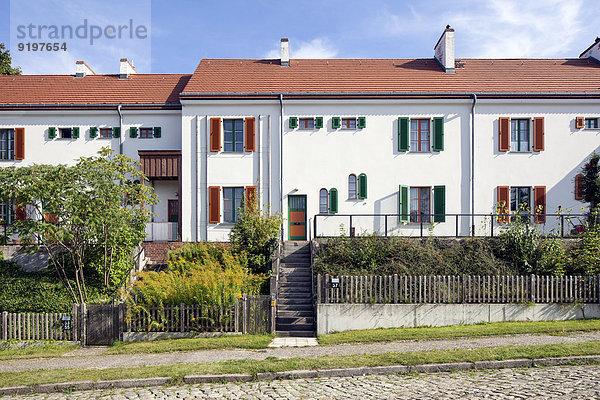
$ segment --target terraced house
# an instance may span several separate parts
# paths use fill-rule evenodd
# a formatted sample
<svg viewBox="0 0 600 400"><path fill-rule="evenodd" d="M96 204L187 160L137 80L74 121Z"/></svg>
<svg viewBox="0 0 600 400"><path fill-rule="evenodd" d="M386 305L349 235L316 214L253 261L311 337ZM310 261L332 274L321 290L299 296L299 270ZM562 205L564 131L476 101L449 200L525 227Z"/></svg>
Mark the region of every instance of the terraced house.
<svg viewBox="0 0 600 400"><path fill-rule="evenodd" d="M262 206L285 216L284 239L305 240L317 234L330 235L375 232L386 234L419 235L425 227L436 235L465 235L488 232L491 219L482 217L496 211L531 209L533 222L546 231L557 228L558 219L547 214L582 210L577 176L585 160L600 147L600 38L576 59L468 59L454 57L454 30L447 27L434 47L433 59L290 59L288 39L281 39L281 59L203 59L193 74L138 74L126 59L121 60L119 75L99 75L83 62L78 62L76 75L0 76L0 166L25 165L36 163L71 163L79 156L92 155L105 145L139 160L159 198L154 220L148 227L148 240L225 241L247 196L255 192ZM2 204L0 217L7 222L23 216L8 202Z"/></svg>

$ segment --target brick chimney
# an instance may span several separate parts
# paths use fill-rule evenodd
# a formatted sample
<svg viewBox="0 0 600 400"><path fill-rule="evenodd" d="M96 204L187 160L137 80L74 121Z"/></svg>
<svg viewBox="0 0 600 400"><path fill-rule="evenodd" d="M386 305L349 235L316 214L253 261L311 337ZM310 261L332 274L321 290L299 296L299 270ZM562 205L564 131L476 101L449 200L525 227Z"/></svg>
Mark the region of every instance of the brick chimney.
<svg viewBox="0 0 600 400"><path fill-rule="evenodd" d="M289 67L290 63L289 52L289 40L286 38L282 38L281 41L281 56L280 65L283 67Z"/></svg>
<svg viewBox="0 0 600 400"><path fill-rule="evenodd" d="M78 77L84 77L87 75L95 75L95 72L83 61L76 61L76 72L75 76Z"/></svg>
<svg viewBox="0 0 600 400"><path fill-rule="evenodd" d="M446 73L455 73L455 50L454 33L454 29L447 25L445 29L437 43L434 48L435 55L434 56L435 60L440 64Z"/></svg>
<svg viewBox="0 0 600 400"><path fill-rule="evenodd" d="M129 62L127 58L123 58L121 59L120 60L120 79L128 79L130 75L135 74L137 74L136 70L131 62Z"/></svg>

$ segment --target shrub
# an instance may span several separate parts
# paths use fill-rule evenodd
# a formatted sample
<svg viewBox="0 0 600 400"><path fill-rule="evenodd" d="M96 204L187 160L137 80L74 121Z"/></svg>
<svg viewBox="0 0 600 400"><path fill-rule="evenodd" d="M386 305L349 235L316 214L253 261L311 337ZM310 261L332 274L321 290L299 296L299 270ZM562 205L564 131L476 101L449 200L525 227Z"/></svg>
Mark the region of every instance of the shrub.
<svg viewBox="0 0 600 400"><path fill-rule="evenodd" d="M583 235L578 248L574 249L575 256L575 260L574 264L576 268L576 272L591 275L600 274L600 225L595 224L593 225L589 225Z"/></svg>
<svg viewBox="0 0 600 400"><path fill-rule="evenodd" d="M246 205L241 211L240 218L235 224L231 232L229 237L232 249L236 252L242 254L246 254L248 262L248 267L255 273L264 273L270 270L269 264L271 260L273 253L277 246L279 233L281 228L282 219L280 214L270 215L268 210L262 211L256 206L257 202L255 195L251 195Z"/></svg>
<svg viewBox="0 0 600 400"><path fill-rule="evenodd" d="M161 306L185 304L214 305L232 305L243 293L251 295L260 293L261 284L266 280L266 275L252 275L246 265L246 259L224 246L207 243L190 243L177 250L169 251L166 271L158 272L144 272L138 273L138 280L133 284L131 295L135 298L138 305L151 306Z"/></svg>

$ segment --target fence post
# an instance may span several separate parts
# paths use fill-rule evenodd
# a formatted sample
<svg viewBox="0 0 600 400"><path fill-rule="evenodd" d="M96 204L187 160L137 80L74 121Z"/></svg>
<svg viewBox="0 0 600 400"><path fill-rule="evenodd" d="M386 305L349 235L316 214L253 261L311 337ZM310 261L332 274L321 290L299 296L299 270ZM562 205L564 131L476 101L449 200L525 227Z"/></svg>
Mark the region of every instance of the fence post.
<svg viewBox="0 0 600 400"><path fill-rule="evenodd" d="M313 230L313 237L316 238L318 237L317 232L317 215L315 215L313 222L314 225Z"/></svg>
<svg viewBox="0 0 600 400"><path fill-rule="evenodd" d="M321 274L318 274L317 277L317 304L321 304L322 302L322 292L321 294L322 286L322 278Z"/></svg>
<svg viewBox="0 0 600 400"><path fill-rule="evenodd" d="M384 217L385 225L385 237L389 236L388 235L388 216L387 213Z"/></svg>
<svg viewBox="0 0 600 400"><path fill-rule="evenodd" d="M3 328L2 337L4 341L8 340L8 313L7 311L3 311L2 314L2 324Z"/></svg>
<svg viewBox="0 0 600 400"><path fill-rule="evenodd" d="M78 320L77 316L78 310L78 304L74 303L72 309L72 340L77 342L78 338Z"/></svg>
<svg viewBox="0 0 600 400"><path fill-rule="evenodd" d="M270 317L270 333L275 335L276 331L276 296L274 295L270 297L270 309L271 313Z"/></svg>
<svg viewBox="0 0 600 400"><path fill-rule="evenodd" d="M560 224L561 228L561 237L564 237L564 215L561 214L561 220Z"/></svg>
<svg viewBox="0 0 600 400"><path fill-rule="evenodd" d="M533 274L531 274L530 283L530 295L531 299L530 299L532 303L535 303L535 275Z"/></svg>
<svg viewBox="0 0 600 400"><path fill-rule="evenodd" d="M247 328L248 323L247 318L248 320L247 303L247 296L245 293L243 296L242 313L243 317L242 324L242 333L246 335L248 326Z"/></svg>
<svg viewBox="0 0 600 400"><path fill-rule="evenodd" d="M490 214L491 218L491 237L494 237L494 214L492 213Z"/></svg>
<svg viewBox="0 0 600 400"><path fill-rule="evenodd" d="M185 330L185 316L184 305L182 302L180 305L180 332L182 332L182 334Z"/></svg>
<svg viewBox="0 0 600 400"><path fill-rule="evenodd" d="M87 308L85 303L83 303L80 308L81 316L80 321L81 319L81 343L84 347L87 343L87 331L86 327L87 319Z"/></svg>
<svg viewBox="0 0 600 400"><path fill-rule="evenodd" d="M394 278L393 282L394 288L394 300L393 300L395 304L398 303L398 274L394 274Z"/></svg>
<svg viewBox="0 0 600 400"><path fill-rule="evenodd" d="M466 275L462 275L462 280L461 285L462 289L461 298L461 303L465 303L466 297Z"/></svg>
<svg viewBox="0 0 600 400"><path fill-rule="evenodd" d="M350 237L354 237L353 230L352 231L353 225L353 218L351 214L349 217L349 225L350 233Z"/></svg>

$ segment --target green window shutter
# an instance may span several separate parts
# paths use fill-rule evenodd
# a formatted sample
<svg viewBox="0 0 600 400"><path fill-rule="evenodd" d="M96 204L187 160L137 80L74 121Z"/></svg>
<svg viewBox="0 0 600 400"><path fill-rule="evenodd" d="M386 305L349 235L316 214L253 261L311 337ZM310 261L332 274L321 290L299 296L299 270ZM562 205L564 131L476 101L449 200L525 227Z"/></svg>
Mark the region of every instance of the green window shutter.
<svg viewBox="0 0 600 400"><path fill-rule="evenodd" d="M399 185L399 202L398 213L400 214L399 219L400 222L409 222L409 190L408 186L404 185Z"/></svg>
<svg viewBox="0 0 600 400"><path fill-rule="evenodd" d="M358 198L361 199L366 199L367 197L367 178L366 174L362 173L358 176Z"/></svg>
<svg viewBox="0 0 600 400"><path fill-rule="evenodd" d="M314 127L318 129L323 128L323 117L315 117L315 122Z"/></svg>
<svg viewBox="0 0 600 400"><path fill-rule="evenodd" d="M297 128L298 124L298 118L296 117L289 117L289 127L290 129L294 129Z"/></svg>
<svg viewBox="0 0 600 400"><path fill-rule="evenodd" d="M49 127L48 130L48 138L52 138L50 139L56 138L56 128L54 127Z"/></svg>
<svg viewBox="0 0 600 400"><path fill-rule="evenodd" d="M128 135L132 138L136 138L138 135L137 130L138 132L138 128L136 127L130 127L129 130L130 135Z"/></svg>
<svg viewBox="0 0 600 400"><path fill-rule="evenodd" d="M334 214L338 212L338 193L336 188L333 188L329 190L329 213Z"/></svg>
<svg viewBox="0 0 600 400"><path fill-rule="evenodd" d="M154 127L153 130L153 136L156 138L160 138L161 136L161 127Z"/></svg>
<svg viewBox="0 0 600 400"><path fill-rule="evenodd" d="M409 151L409 117L398 117L398 151Z"/></svg>
<svg viewBox="0 0 600 400"><path fill-rule="evenodd" d="M114 127L112 128L113 132L113 138L119 138L121 134L121 130L120 127Z"/></svg>
<svg viewBox="0 0 600 400"><path fill-rule="evenodd" d="M332 117L332 128L335 129L339 129L341 126L341 118L339 117Z"/></svg>
<svg viewBox="0 0 600 400"><path fill-rule="evenodd" d="M433 117L433 151L444 151L444 117Z"/></svg>
<svg viewBox="0 0 600 400"><path fill-rule="evenodd" d="M75 139L79 138L80 136L80 128L78 127L73 127L72 130L72 138Z"/></svg>
<svg viewBox="0 0 600 400"><path fill-rule="evenodd" d="M89 133L90 138L96 138L98 133L98 128L96 127L90 127L90 131L89 129L90 135Z"/></svg>
<svg viewBox="0 0 600 400"><path fill-rule="evenodd" d="M445 199L445 186L434 186L434 222L445 222L446 218L445 217L446 212Z"/></svg>
<svg viewBox="0 0 600 400"><path fill-rule="evenodd" d="M363 129L366 128L366 117L358 117L357 122L357 126L359 129Z"/></svg>

